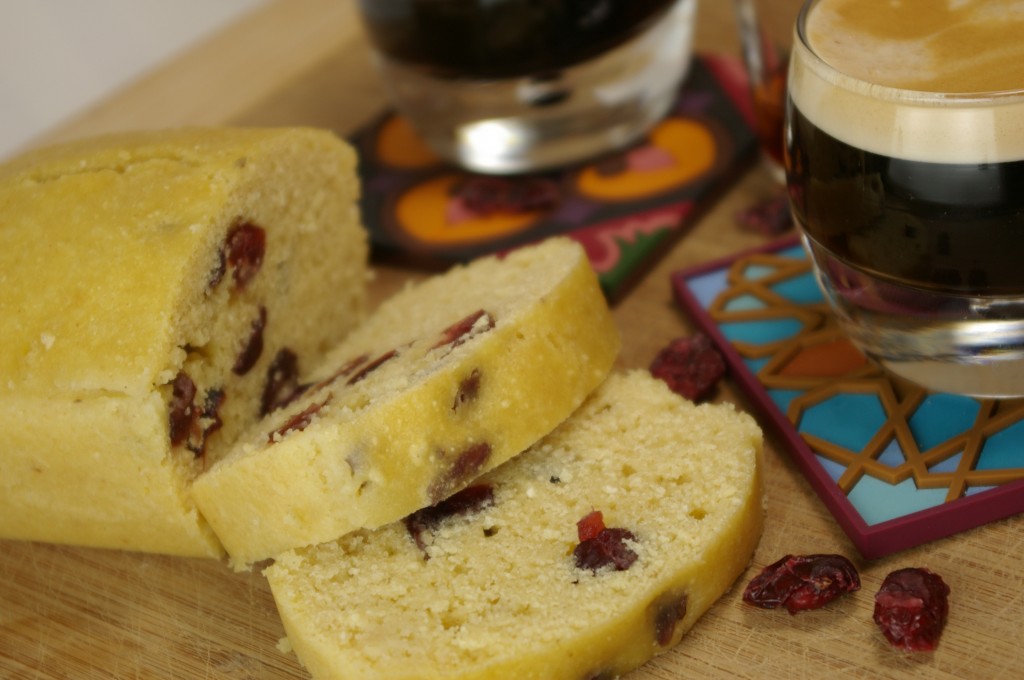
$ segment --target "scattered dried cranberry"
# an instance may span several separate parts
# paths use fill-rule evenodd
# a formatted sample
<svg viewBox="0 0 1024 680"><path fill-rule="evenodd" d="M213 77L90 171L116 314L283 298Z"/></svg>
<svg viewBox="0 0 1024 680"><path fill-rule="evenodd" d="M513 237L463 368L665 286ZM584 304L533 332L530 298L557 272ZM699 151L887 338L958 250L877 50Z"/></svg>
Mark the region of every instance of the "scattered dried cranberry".
<svg viewBox="0 0 1024 680"><path fill-rule="evenodd" d="M432 346L432 350L449 344L453 348L459 346L474 336L494 328L495 322L492 316L484 310L481 309L459 320L442 331L439 341ZM473 332L480 320L486 316L486 320L482 327Z"/></svg>
<svg viewBox="0 0 1024 680"><path fill-rule="evenodd" d="M675 392L695 402L708 396L726 371L725 362L709 337L701 332L689 337L677 338L659 352L649 368L652 375L663 380Z"/></svg>
<svg viewBox="0 0 1024 680"><path fill-rule="evenodd" d="M908 651L933 651L936 647L948 616L948 597L950 589L940 576L925 568L909 568L898 569L887 575L875 597L873 619L886 638L893 646Z"/></svg>
<svg viewBox="0 0 1024 680"><path fill-rule="evenodd" d="M261 356L264 344L263 335L267 319L266 307L260 306L258 317L252 322L250 335L244 347L237 357L232 369L235 374L241 376L246 374L255 364Z"/></svg>
<svg viewBox="0 0 1024 680"><path fill-rule="evenodd" d="M512 214L548 210L557 206L561 199L561 191L556 183L548 179L533 177L511 178L475 176L466 177L453 186L450 193L453 198L460 200L468 210L479 216L487 216L498 213Z"/></svg>
<svg viewBox="0 0 1024 680"><path fill-rule="evenodd" d="M435 530L446 518L462 515L474 514L494 504L494 497L493 488L488 484L479 484L466 488L435 504L419 510L406 517L404 521L407 530L418 547L425 552L426 545L422 533Z"/></svg>
<svg viewBox="0 0 1024 680"><path fill-rule="evenodd" d="M853 564L844 556L832 554L813 554L809 555L788 555L767 567L749 582L743 594L743 602L769 610L783 605L792 615L800 611L819 608L845 593L857 591L860 587L860 576Z"/></svg>
<svg viewBox="0 0 1024 680"><path fill-rule="evenodd" d="M231 228L226 237L225 250L226 266L231 269L235 287L240 290L245 289L261 268L266 248L266 238L265 231L260 227L248 222L243 222Z"/></svg>
<svg viewBox="0 0 1024 680"><path fill-rule="evenodd" d="M589 569L595 573L603 567L612 566L617 572L630 568L639 556L628 546L627 541L636 542L635 535L625 528L605 528L602 514L598 511L593 511L577 522L577 531L580 542L573 551L576 567L580 569Z"/></svg>

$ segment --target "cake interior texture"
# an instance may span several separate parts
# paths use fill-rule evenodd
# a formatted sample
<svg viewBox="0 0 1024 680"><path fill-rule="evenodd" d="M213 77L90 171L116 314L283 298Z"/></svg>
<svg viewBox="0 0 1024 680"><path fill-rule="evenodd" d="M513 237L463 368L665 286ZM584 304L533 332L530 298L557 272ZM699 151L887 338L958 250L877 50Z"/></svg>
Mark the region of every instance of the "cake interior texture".
<svg viewBox="0 0 1024 680"><path fill-rule="evenodd" d="M314 678L410 680L414 678L518 678L546 680L616 677L675 645L747 567L762 530L761 433L751 418L727 405L692 405L643 371L612 375L570 419L531 449L474 482L470 490L491 488L490 500L430 523L397 522L372 531L360 530L333 542L284 553L265 571L292 647ZM636 559L628 568L580 568L573 556L580 541L578 522L598 510L606 527L629 530L625 544Z"/></svg>
<svg viewBox="0 0 1024 680"><path fill-rule="evenodd" d="M620 345L619 333L583 247L568 238L555 238L502 256L485 257L410 285L380 305L314 370L297 399L255 426L226 457L195 481L193 492L203 512L221 538L237 569L293 548L332 540L352 530L381 526L458 491L477 476L520 453L568 417L612 370Z"/></svg>
<svg viewBox="0 0 1024 680"><path fill-rule="evenodd" d="M190 493L190 481L214 463L241 432L262 416L268 379L284 356L300 367L336 343L365 315L368 247L358 214L354 151L331 133L306 129L196 128L105 136L27 153L0 167L0 338L0 429L5 438L0 489L0 536L187 555L222 555L220 543L195 506Z"/></svg>

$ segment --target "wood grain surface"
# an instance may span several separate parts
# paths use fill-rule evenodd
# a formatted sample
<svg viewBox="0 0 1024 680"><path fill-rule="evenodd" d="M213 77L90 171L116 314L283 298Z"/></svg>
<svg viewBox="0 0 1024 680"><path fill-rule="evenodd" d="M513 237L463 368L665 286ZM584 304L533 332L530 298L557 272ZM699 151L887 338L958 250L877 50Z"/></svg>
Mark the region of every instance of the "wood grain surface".
<svg viewBox="0 0 1024 680"><path fill-rule="evenodd" d="M873 562L863 561L776 440L767 433L767 527L750 569L676 648L629 675L629 680L700 678L1018 678L1024 671L1024 526L1019 516ZM24 680L233 679L296 679L308 677L293 655L279 651L277 644L283 633L265 580L258 574L236 574L218 562L0 540L0 678ZM344 0L277 0L50 135L41 142L112 130L200 123L319 125L345 134L384 106L383 92L373 73L351 3ZM625 337L620 367L646 367L662 345L693 328L672 303L669 272L761 243L763 238L736 229L734 213L776 189L762 168L753 168L613 311ZM741 586L758 570L786 553L839 552L851 557L862 572L863 590L822 610L796 615L752 609L740 603ZM871 621L874 594L888 570L905 566L926 566L942 575L952 589L949 623L937 652L906 655L890 649ZM698 49L739 54L731 2L705 0L699 9ZM381 265L372 291L377 301L420 272ZM787 26L798 4L793 0L765 0L772 24ZM745 398L727 382L718 397L748 409Z"/></svg>

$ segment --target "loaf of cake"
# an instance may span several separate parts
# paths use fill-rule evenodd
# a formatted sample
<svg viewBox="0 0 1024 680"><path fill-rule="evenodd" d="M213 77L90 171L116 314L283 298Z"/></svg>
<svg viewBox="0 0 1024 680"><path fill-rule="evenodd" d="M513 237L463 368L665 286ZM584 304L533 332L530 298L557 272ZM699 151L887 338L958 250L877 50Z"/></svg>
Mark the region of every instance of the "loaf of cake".
<svg viewBox="0 0 1024 680"><path fill-rule="evenodd" d="M500 256L486 257L433 276L404 289L380 305L299 387L301 394L243 436L236 448L193 483L193 496L239 570L292 548L333 540L353 530L381 526L453 494L481 474L524 450L570 415L609 373L620 347L620 338L595 274L581 245L566 238L556 238Z"/></svg>
<svg viewBox="0 0 1024 680"><path fill-rule="evenodd" d="M106 136L28 153L0 166L0 459L0 537L191 555L223 556L222 546L191 500L190 481L213 463L240 433L274 407L306 363L335 344L366 314L367 240L358 217L354 152L333 134L305 129L183 129Z"/></svg>
<svg viewBox="0 0 1024 680"><path fill-rule="evenodd" d="M333 542L284 553L265 571L287 634L285 642L316 679L376 680L451 679L579 680L617 677L674 646L747 567L762 529L761 434L751 418L726 405L693 405L645 372L614 373L569 420L527 451L437 505L374 531L359 530Z"/></svg>

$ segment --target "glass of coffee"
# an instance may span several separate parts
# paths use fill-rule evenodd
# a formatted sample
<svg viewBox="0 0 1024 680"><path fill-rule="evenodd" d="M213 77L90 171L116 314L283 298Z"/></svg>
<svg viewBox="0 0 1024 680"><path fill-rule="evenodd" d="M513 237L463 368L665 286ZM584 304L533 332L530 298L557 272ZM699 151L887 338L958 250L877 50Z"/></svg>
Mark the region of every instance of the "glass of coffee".
<svg viewBox="0 0 1024 680"><path fill-rule="evenodd" d="M809 0L798 19L789 71L786 134L786 173L791 205L821 285L840 323L856 345L894 373L933 390L992 397L1024 396L1024 45L1024 4L1018 0L910 0L871 2L860 0Z"/></svg>
<svg viewBox="0 0 1024 680"><path fill-rule="evenodd" d="M443 158L475 172L511 174L564 165L629 145L668 111L690 64L696 0L359 0L360 11L383 79L397 108L426 143Z"/></svg>

